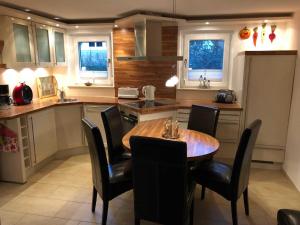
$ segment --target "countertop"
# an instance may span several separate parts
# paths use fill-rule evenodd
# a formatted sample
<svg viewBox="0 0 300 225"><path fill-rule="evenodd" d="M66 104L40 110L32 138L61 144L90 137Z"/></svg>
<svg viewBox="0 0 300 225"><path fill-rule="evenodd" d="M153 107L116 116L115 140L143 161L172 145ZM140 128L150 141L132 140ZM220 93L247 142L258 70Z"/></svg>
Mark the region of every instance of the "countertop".
<svg viewBox="0 0 300 225"><path fill-rule="evenodd" d="M88 104L96 104L101 105L118 104L129 108L133 110L142 114L146 114L156 112L180 109L189 108L194 104L215 106L220 108L222 110L236 110L238 111L243 110L239 104L228 104L216 103L211 100L172 100L172 104L150 108L138 109L140 108L131 107L125 104L126 103L139 100L131 100L119 99L115 97L83 97L73 96L67 98L77 99L76 101L59 103L57 97L42 99L35 100L30 104L26 105L18 106L11 105L8 109L0 109L0 119L3 120L7 119L11 119L27 114L45 109L52 107L56 107L69 105ZM165 101L167 99L156 99Z"/></svg>

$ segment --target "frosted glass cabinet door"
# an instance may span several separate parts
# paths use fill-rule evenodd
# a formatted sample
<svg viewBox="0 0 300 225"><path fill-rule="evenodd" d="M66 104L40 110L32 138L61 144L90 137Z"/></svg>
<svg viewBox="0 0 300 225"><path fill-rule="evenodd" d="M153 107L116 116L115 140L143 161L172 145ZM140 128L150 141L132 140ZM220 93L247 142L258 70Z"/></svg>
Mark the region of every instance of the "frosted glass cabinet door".
<svg viewBox="0 0 300 225"><path fill-rule="evenodd" d="M55 55L56 63L61 64L61 63L65 63L65 54L64 37L64 33L56 31L54 32L55 46Z"/></svg>
<svg viewBox="0 0 300 225"><path fill-rule="evenodd" d="M13 26L14 39L15 43L16 55L16 61L19 62L30 62L32 61L31 57L30 44L29 35L29 31L28 26L14 23Z"/></svg>
<svg viewBox="0 0 300 225"><path fill-rule="evenodd" d="M47 29L36 28L36 41L37 49L38 61L41 63L50 63L51 61L50 52L49 37L49 33Z"/></svg>

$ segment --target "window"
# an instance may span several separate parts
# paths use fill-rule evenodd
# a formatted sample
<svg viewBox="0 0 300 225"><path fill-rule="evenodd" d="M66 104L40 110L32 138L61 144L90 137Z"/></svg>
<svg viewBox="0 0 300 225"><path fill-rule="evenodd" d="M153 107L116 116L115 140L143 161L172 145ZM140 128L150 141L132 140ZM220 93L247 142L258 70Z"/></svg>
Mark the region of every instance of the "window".
<svg viewBox="0 0 300 225"><path fill-rule="evenodd" d="M189 33L184 35L184 54L183 79L184 86L189 87L195 87L200 85L199 81L201 76L211 81L211 86L227 86L227 82L229 50L229 45L230 35L225 33L203 33L193 34Z"/></svg>
<svg viewBox="0 0 300 225"><path fill-rule="evenodd" d="M77 55L78 60L77 69L79 77L79 82L85 82L89 81L96 84L105 85L112 85L113 83L111 77L112 77L111 68L111 63L110 56L111 58L110 37L101 37L89 38L78 38L75 43L78 50L78 57Z"/></svg>

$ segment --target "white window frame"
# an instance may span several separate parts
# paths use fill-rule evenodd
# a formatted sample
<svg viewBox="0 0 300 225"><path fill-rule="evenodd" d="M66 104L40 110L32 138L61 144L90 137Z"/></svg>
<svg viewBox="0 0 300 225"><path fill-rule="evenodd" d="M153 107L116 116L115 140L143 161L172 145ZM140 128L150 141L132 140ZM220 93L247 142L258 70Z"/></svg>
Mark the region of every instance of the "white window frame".
<svg viewBox="0 0 300 225"><path fill-rule="evenodd" d="M183 60L181 68L180 66L181 82L181 88L199 88L200 81L192 81L188 79L189 51L189 41L192 40L209 40L207 39L216 40L224 40L224 46L223 69L223 76L221 81L211 81L210 85L213 88L228 88L229 82L229 74L230 52L231 32L217 31L187 31L182 33L182 46ZM186 61L186 66L185 66L185 59Z"/></svg>
<svg viewBox="0 0 300 225"><path fill-rule="evenodd" d="M88 81L92 81L96 85L113 86L113 76L112 49L112 45L111 36L112 35L108 34L107 35L87 36L82 36L74 38L74 46L75 65L75 69L79 83L84 83ZM84 71L86 72L80 71L79 53L78 44L81 42L100 42L104 40L107 44L107 50L108 68L107 72L108 74L107 78L102 78L94 75L100 72Z"/></svg>

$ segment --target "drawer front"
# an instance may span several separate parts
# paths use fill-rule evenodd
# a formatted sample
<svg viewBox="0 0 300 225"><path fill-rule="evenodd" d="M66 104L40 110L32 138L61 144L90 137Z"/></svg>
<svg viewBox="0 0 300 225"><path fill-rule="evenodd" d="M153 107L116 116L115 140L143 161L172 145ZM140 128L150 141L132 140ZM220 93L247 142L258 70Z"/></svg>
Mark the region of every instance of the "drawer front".
<svg viewBox="0 0 300 225"><path fill-rule="evenodd" d="M219 121L217 128L216 134L216 138L221 141L224 142L230 142L235 143L238 141L239 135L239 129L240 127L238 122L226 121Z"/></svg>

